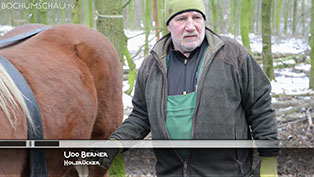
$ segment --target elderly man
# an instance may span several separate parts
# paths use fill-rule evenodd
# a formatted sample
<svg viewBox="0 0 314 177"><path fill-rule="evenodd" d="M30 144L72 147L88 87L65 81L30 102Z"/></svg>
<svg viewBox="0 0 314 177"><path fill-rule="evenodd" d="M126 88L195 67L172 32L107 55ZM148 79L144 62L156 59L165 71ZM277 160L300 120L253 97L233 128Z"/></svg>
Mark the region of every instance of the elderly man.
<svg viewBox="0 0 314 177"><path fill-rule="evenodd" d="M143 63L138 73L133 100L134 109L127 120L111 135L111 139L126 140L143 139L150 131L153 140L167 140L171 139L192 140L249 140L253 139L260 140L277 140L277 129L274 109L272 108L270 95L271 87L268 79L259 66L245 48L232 39L220 36L205 27L206 14L203 0L166 0L166 17L169 34L165 36L157 42ZM252 172L252 149L153 149L157 159L156 170L157 176L250 176ZM259 149L259 154L262 158L261 175L276 176L276 157L279 151L275 149ZM118 150L109 150L109 158L101 159L103 166L108 167Z"/></svg>

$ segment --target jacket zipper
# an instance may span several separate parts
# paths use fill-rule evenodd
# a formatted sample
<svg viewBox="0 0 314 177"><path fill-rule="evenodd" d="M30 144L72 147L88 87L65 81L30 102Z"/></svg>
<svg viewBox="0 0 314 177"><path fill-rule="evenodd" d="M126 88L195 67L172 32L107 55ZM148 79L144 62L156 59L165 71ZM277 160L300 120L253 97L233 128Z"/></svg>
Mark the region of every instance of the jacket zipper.
<svg viewBox="0 0 314 177"><path fill-rule="evenodd" d="M158 59L157 55L153 52L151 52L154 56L155 60L156 59L159 66L161 70L164 77L164 86L165 84L164 91L164 99L162 100L161 107L165 108L162 111L164 118L162 120L164 125L163 126L162 128L168 139L170 140L170 136L166 128L166 109L167 109L166 105L165 101L166 103L168 93L167 92L168 84L166 72L162 64ZM188 166L187 165L187 161L182 159L181 157L175 149L174 150L174 151L176 155L184 166L183 169L183 173L184 177L187 177Z"/></svg>
<svg viewBox="0 0 314 177"><path fill-rule="evenodd" d="M183 173L183 177L188 177L188 173L187 175L188 171L187 161L184 161Z"/></svg>
<svg viewBox="0 0 314 177"><path fill-rule="evenodd" d="M204 77L202 73L209 67L213 59L217 52L223 45L224 44L221 44L216 48L215 53L208 45L207 52L205 54L204 59L210 55L210 57L207 63L204 63L203 67L201 67L201 70L199 74L199 78L197 82L197 91L196 89L197 95L195 109L192 120L192 127L191 134L191 138L192 140L194 136L195 126L195 118L199 108L200 100L200 93L202 88L201 84L203 84L203 77ZM206 60L202 61L205 62Z"/></svg>
<svg viewBox="0 0 314 177"><path fill-rule="evenodd" d="M168 89L167 75L165 69L160 61L160 60L156 53L152 51L151 53L154 57L154 58L158 64L158 65L162 72L164 79L164 85L163 92L164 90L163 98L161 102L161 109L163 117L162 122L163 120L163 124L162 129L168 140L170 140L170 136L166 128L166 111L167 107L165 101L166 103L168 92L167 87Z"/></svg>
<svg viewBox="0 0 314 177"><path fill-rule="evenodd" d="M162 111L164 112L162 112L164 116L163 121L164 126L162 128L168 139L170 140L170 137L166 128L166 111L167 107L165 103L166 99L167 101L168 89L167 91L168 86L167 75L165 70L156 53L152 51L152 55L154 55L154 59L156 59L159 66L161 70L164 77L164 83L165 87L163 88L164 90L164 98L161 103L164 109ZM195 117L198 110L200 94L197 94L196 102L196 106L194 114L192 120L192 126L191 135L191 139L193 139L195 122ZM184 177L187 177L188 168L187 161L182 159L180 155L178 154L176 150L174 150L176 155L183 164L184 165L183 169L183 173ZM222 43L219 47L218 45L216 52L212 52L212 55L210 56L208 66L204 66L203 70L209 67L216 53L223 45ZM201 84L203 79L201 79L202 76L200 71L199 77L200 75L200 78L197 85ZM206 57L207 54L208 56L209 51L213 51L212 49L208 47L209 50L206 53L204 57ZM198 86L197 89L199 88ZM242 170L242 165L241 168Z"/></svg>
<svg viewBox="0 0 314 177"><path fill-rule="evenodd" d="M184 62L184 88L183 95L186 95L187 94L186 89L187 91L186 78L187 80L186 76L186 72L187 68L186 70L187 66L187 59L185 59Z"/></svg>

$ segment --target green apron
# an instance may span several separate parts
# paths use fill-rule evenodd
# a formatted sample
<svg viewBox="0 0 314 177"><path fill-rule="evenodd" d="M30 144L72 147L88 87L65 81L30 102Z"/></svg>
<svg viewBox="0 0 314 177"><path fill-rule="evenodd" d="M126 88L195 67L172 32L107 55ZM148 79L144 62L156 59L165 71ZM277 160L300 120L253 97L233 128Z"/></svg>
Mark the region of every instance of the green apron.
<svg viewBox="0 0 314 177"><path fill-rule="evenodd" d="M184 95L178 95L168 96L167 103L166 125L171 139L187 140L192 138L191 137L192 122L193 114L195 109L196 101L196 92L194 92ZM178 149L178 151L181 156L184 160L186 160L189 154L189 149L185 149L181 148L183 149Z"/></svg>
<svg viewBox="0 0 314 177"><path fill-rule="evenodd" d="M168 96L167 101L166 124L166 125L170 138L176 140L187 140L191 139L192 121L194 112L196 105L196 92L197 91L186 94L186 92L185 92L181 95L176 95ZM178 149L178 151L181 157L185 160L187 159L189 154L189 150L188 149L180 148L182 149ZM204 55L206 50L205 50L200 61L200 63L197 70L195 78L198 79L200 69ZM167 70L168 68L169 56L168 54L167 61Z"/></svg>

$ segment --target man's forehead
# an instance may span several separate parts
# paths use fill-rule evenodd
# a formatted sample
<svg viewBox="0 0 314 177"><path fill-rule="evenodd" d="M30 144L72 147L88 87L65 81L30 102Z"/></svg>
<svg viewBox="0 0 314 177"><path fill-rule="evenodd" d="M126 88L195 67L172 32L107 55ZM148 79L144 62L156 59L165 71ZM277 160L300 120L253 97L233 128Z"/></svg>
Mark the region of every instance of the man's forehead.
<svg viewBox="0 0 314 177"><path fill-rule="evenodd" d="M202 16L202 14L201 13L197 11L191 10L192 11L188 11L186 12L180 13L173 18L175 18L184 16L193 15L197 15Z"/></svg>

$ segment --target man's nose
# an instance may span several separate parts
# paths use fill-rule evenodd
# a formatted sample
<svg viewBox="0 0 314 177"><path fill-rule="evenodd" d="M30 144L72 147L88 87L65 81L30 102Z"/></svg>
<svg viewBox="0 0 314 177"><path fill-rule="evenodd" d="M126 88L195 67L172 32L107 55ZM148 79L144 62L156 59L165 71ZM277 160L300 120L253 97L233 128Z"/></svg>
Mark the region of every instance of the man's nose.
<svg viewBox="0 0 314 177"><path fill-rule="evenodd" d="M188 31L193 31L197 28L195 28L195 24L192 18L189 18L187 21L186 27L185 30Z"/></svg>

